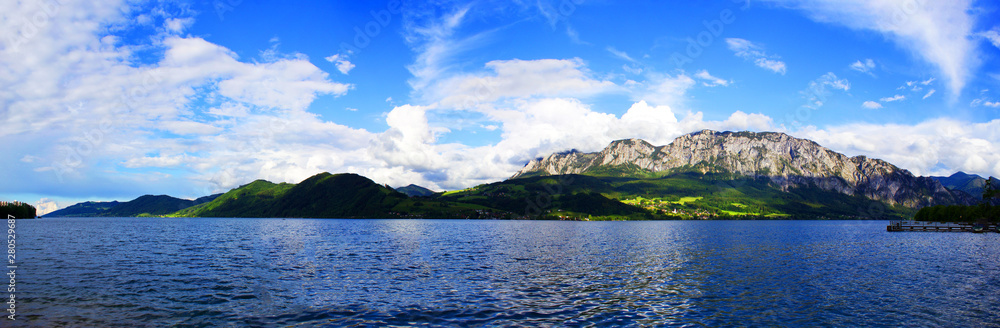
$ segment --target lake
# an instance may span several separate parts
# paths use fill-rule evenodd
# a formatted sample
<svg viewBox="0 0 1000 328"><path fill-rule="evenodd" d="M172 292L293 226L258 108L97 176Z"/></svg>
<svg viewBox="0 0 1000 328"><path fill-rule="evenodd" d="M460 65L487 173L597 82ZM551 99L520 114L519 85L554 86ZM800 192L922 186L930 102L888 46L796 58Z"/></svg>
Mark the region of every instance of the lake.
<svg viewBox="0 0 1000 328"><path fill-rule="evenodd" d="M676 221L606 222L288 219L47 218L18 221L18 322L25 326L52 327L103 326L341 326L345 325L516 326L903 326L1000 326L1000 234L885 232L886 221Z"/></svg>

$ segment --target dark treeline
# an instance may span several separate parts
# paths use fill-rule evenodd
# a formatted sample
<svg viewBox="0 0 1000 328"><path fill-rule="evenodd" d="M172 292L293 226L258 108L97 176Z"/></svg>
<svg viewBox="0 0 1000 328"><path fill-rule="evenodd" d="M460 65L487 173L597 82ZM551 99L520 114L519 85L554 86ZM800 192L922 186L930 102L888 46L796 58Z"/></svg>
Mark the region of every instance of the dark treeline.
<svg viewBox="0 0 1000 328"><path fill-rule="evenodd" d="M950 206L940 205L922 208L917 213L913 219L920 221L951 222L1000 222L1000 206L992 206L988 204L981 204L974 206L964 206L954 205Z"/></svg>
<svg viewBox="0 0 1000 328"><path fill-rule="evenodd" d="M4 202L0 204L0 214L5 221L9 215L11 215L18 219L25 218L36 218L36 208L29 204L17 202Z"/></svg>
<svg viewBox="0 0 1000 328"><path fill-rule="evenodd" d="M993 185L992 177L985 183L982 204L971 206L962 206L956 205L948 206L940 205L922 208L915 215L914 220L921 221L950 222L1000 222L1000 206L995 206L1000 196L1000 186Z"/></svg>

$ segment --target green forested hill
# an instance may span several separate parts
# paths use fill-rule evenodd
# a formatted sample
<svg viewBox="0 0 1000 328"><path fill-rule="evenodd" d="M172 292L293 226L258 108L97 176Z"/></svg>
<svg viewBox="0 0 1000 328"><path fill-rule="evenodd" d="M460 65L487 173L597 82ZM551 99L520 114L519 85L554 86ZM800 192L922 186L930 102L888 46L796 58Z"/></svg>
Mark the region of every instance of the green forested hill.
<svg viewBox="0 0 1000 328"><path fill-rule="evenodd" d="M575 175L538 176L514 179L443 194L439 200L469 203L530 216L580 218L587 217L605 219L671 219L716 218L745 219L749 218L768 219L820 219L897 218L910 217L916 210L898 206L892 206L860 196L852 196L813 187L795 187L782 190L766 179L745 179L726 174L691 172L681 172L656 177L643 178Z"/></svg>
<svg viewBox="0 0 1000 328"><path fill-rule="evenodd" d="M268 217L273 201L283 195L295 185L287 183L276 184L263 180L257 180L248 184L239 187L223 194L209 202L178 211L173 215L177 216L200 217Z"/></svg>
<svg viewBox="0 0 1000 328"><path fill-rule="evenodd" d="M407 195L378 184L367 178L356 174L341 174L319 173L297 184L282 183L277 184L262 180L258 180L230 191L207 203L195 206L176 212L172 216L199 217L289 217L324 218L479 218L497 214L492 209L479 205L428 199L410 199Z"/></svg>
<svg viewBox="0 0 1000 328"><path fill-rule="evenodd" d="M324 172L311 177L294 186L280 198L276 198L267 213L272 217L368 217L388 214L397 205L409 197L392 189L377 184L365 177L354 174L332 174Z"/></svg>
<svg viewBox="0 0 1000 328"><path fill-rule="evenodd" d="M165 195L144 195L134 200L117 205L102 213L100 216L123 217L148 216L156 216L170 214L214 198L213 196L204 197L194 200L181 199Z"/></svg>
<svg viewBox="0 0 1000 328"><path fill-rule="evenodd" d="M44 217L96 217L101 216L112 208L122 203L121 202L115 201L106 202L88 201L75 204L67 207L44 215Z"/></svg>
<svg viewBox="0 0 1000 328"><path fill-rule="evenodd" d="M396 188L395 190L405 194L411 197L422 197L431 196L435 194L435 192L426 188L417 185L411 184L404 187Z"/></svg>
<svg viewBox="0 0 1000 328"><path fill-rule="evenodd" d="M189 207L210 201L219 195L206 196L193 200L182 199L164 195L145 195L127 202L112 201L108 202L95 202L91 201L80 203L49 213L45 217L123 217L156 216L167 215Z"/></svg>

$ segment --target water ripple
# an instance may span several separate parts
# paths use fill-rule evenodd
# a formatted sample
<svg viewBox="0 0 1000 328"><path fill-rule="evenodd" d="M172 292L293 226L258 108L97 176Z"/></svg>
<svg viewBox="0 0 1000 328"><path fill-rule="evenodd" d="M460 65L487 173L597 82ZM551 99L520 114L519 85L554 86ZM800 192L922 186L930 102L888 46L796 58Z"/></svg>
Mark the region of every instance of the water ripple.
<svg viewBox="0 0 1000 328"><path fill-rule="evenodd" d="M1000 234L885 233L884 222L790 221L764 222L577 222L369 220L67 218L24 221L20 226L22 264L20 313L30 327L106 326L111 327L179 326L205 327L272 326L320 327L329 326L735 326L998 326L996 305L1000 302Z"/></svg>

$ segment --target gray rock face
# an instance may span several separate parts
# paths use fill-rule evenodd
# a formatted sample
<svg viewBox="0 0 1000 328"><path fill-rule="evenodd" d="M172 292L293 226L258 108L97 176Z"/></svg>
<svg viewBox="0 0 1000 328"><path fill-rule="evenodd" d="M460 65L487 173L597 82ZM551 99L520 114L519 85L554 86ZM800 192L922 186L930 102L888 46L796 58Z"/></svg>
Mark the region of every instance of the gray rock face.
<svg viewBox="0 0 1000 328"><path fill-rule="evenodd" d="M887 162L862 156L849 157L825 148L810 140L794 138L783 133L723 132L705 130L678 137L670 145L656 147L640 139L617 140L598 153L583 153L576 151L553 154L545 158L533 160L513 176L537 175L578 174L602 167L629 165L652 172L661 172L692 166L706 173L710 171L734 173L751 177L766 177L783 190L792 187L809 185L846 194L863 196L895 205L914 207L942 204L964 204L975 202L965 193L951 192L934 179L914 175Z"/></svg>

